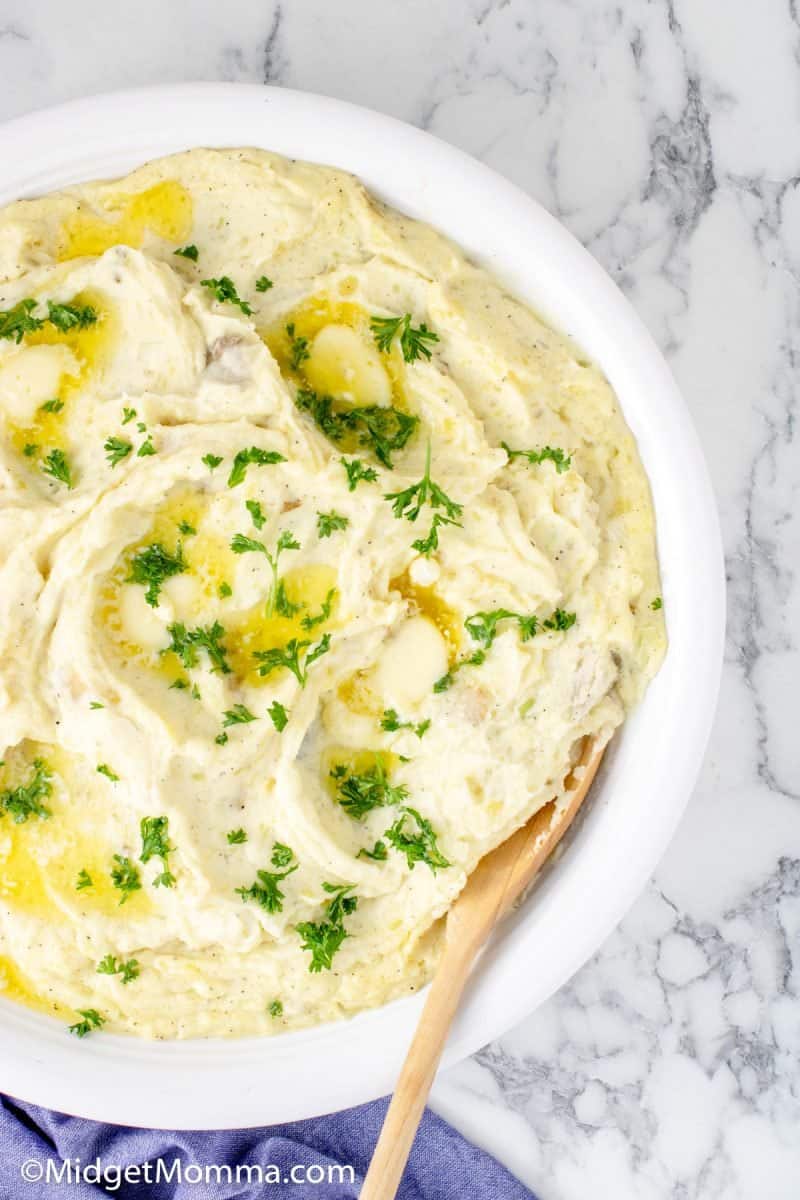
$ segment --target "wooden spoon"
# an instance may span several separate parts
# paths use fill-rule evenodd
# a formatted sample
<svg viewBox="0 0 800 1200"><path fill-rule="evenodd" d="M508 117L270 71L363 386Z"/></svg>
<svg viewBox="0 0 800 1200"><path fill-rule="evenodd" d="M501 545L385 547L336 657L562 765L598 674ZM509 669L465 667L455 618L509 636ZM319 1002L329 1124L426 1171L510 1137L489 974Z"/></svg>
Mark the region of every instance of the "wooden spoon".
<svg viewBox="0 0 800 1200"><path fill-rule="evenodd" d="M535 813L528 823L481 860L451 908L446 920L445 946L421 1019L400 1075L361 1193L360 1200L391 1200L395 1197L461 995L475 958L494 927L526 889L572 823L590 787L602 757L604 746L596 750L594 738L585 738L580 759L566 781L570 795L556 817L554 800Z"/></svg>

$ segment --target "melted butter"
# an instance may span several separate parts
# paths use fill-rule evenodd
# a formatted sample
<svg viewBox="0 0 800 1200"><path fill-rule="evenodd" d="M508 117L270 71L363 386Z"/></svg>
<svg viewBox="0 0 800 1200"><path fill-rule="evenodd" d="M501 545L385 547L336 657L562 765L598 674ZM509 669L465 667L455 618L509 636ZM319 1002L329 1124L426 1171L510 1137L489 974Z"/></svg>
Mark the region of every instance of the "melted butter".
<svg viewBox="0 0 800 1200"><path fill-rule="evenodd" d="M0 955L0 997L16 1002L32 1009L58 1017L71 1020L73 1010L61 1004L57 999L49 997L38 991L33 983L8 956Z"/></svg>
<svg viewBox="0 0 800 1200"><path fill-rule="evenodd" d="M382 700L371 685L375 674L371 671L359 670L343 681L337 690L337 694L341 702L354 713L364 716L379 716L383 710Z"/></svg>
<svg viewBox="0 0 800 1200"><path fill-rule="evenodd" d="M336 799L338 792L338 781L331 775L336 768L344 768L348 775L363 775L374 770L378 763L388 779L400 760L393 752L362 749L358 750L341 746L330 746L322 754L321 767L326 788L332 797Z"/></svg>
<svg viewBox="0 0 800 1200"><path fill-rule="evenodd" d="M92 305L98 316L97 322L83 329L75 328L62 332L48 322L41 329L25 336L24 346L18 351L24 370L24 356L28 347L51 346L67 351L66 361L69 365L62 370L54 399L59 399L63 406L57 413L38 407L32 421L24 425L10 423L8 428L13 447L23 456L26 446L37 446L37 454L24 457L39 459L52 449L66 450L68 446L67 430L70 411L70 399L82 390L94 375L102 372L112 355L119 328L119 321L107 298L98 292L88 290L77 294L69 302L78 305Z"/></svg>
<svg viewBox="0 0 800 1200"><path fill-rule="evenodd" d="M85 256L98 256L113 246L120 244L140 248L147 231L169 242L183 242L189 235L192 223L192 200L187 190L175 180L165 180L139 193L110 195L104 203L108 218L87 211L79 204L75 212L66 218L62 226L57 254L59 262Z"/></svg>
<svg viewBox="0 0 800 1200"><path fill-rule="evenodd" d="M405 599L411 603L419 614L428 618L443 637L447 646L448 658L452 666L461 650L463 622L457 612L445 602L433 587L423 587L413 583L407 571L390 581L390 589L397 591Z"/></svg>
<svg viewBox="0 0 800 1200"><path fill-rule="evenodd" d="M105 843L95 831L102 826L105 813L102 801L93 798L85 780L86 767L81 768L66 752L55 746L24 742L6 755L6 765L0 772L0 790L13 787L29 779L34 758L42 758L54 776L52 794L43 802L52 814L47 818L30 817L18 825L9 815L0 819L0 899L14 909L54 921L66 920L68 910L78 907L110 917L120 917L120 892L112 885L110 873L117 847ZM150 903L143 891L131 895L122 910L143 912ZM87 870L93 882L93 887L77 891L75 886L80 870ZM80 804L69 801L80 796Z"/></svg>
<svg viewBox="0 0 800 1200"><path fill-rule="evenodd" d="M386 402L405 412L410 411L405 389L405 369L402 356L394 347L389 354L378 352L370 326L370 313L357 303L322 294L310 298L282 317L280 322L260 332L263 340L277 361L281 372L301 385L332 396L344 407ZM348 364L340 353L332 353L330 345L315 359L314 340L324 331L329 332L338 328L356 335L357 339L341 339L342 345L353 349L353 362ZM287 332L287 325L293 325L295 338L305 337L309 343L310 357L298 367L292 366L292 340ZM346 451L354 450L360 444L354 435L352 445L341 444Z"/></svg>
<svg viewBox="0 0 800 1200"><path fill-rule="evenodd" d="M316 625L310 630L303 628L302 621L305 616L316 616L321 610L329 591L336 587L337 575L334 569L320 563L287 571L282 577L287 597L291 604L304 606L290 618L275 614L267 618L264 600L244 612L223 620L226 632L223 640L228 652L228 660L237 676L255 686L271 685L279 672L262 677L257 674L258 662L252 657L255 652L284 646L292 639L314 643L337 626L337 597L333 601L329 619Z"/></svg>

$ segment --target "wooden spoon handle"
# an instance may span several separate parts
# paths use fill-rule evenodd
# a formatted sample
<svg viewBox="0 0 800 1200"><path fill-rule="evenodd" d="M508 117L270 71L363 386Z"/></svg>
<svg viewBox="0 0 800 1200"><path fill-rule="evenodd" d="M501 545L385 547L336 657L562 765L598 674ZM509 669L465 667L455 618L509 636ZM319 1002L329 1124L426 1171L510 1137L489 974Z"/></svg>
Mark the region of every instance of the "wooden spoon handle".
<svg viewBox="0 0 800 1200"><path fill-rule="evenodd" d="M360 1196L360 1200L393 1200L398 1190L416 1132L427 1102L428 1095L468 976L477 947L446 943L442 959L434 979L416 1032L398 1080Z"/></svg>

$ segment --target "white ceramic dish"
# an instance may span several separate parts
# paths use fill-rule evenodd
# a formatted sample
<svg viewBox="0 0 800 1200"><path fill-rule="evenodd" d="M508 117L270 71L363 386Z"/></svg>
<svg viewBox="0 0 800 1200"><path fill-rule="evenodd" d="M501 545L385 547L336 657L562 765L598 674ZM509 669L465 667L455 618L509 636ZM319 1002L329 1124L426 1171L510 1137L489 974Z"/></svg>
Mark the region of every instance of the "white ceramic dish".
<svg viewBox="0 0 800 1200"><path fill-rule="evenodd" d="M517 1022L560 987L603 942L642 888L670 839L696 779L713 717L721 667L724 624L724 572L717 516L707 472L689 416L656 346L620 292L579 243L534 201L485 166L439 140L387 117L322 97L279 89L235 85L197 84L115 93L46 110L0 126L1 204L83 180L121 175L148 159L195 146L255 146L348 169L390 204L443 230L598 361L617 392L646 466L654 497L670 647L662 671L612 747L589 812L563 858L528 902L498 933L478 966L445 1054L445 1064L464 1057ZM262 1040L149 1043L106 1034L77 1042L55 1021L0 1000L0 1089L23 1099L98 1119L156 1127L231 1128L307 1117L369 1100L390 1090L420 1011L421 996L332 1025Z"/></svg>

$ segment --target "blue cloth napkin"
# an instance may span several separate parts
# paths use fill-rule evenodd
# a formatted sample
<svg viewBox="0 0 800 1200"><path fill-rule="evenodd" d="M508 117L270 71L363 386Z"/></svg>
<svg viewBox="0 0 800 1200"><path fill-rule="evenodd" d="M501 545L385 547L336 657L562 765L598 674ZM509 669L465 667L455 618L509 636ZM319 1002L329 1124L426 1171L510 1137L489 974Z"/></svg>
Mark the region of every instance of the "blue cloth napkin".
<svg viewBox="0 0 800 1200"><path fill-rule="evenodd" d="M0 1200L54 1200L59 1194L72 1200L94 1200L109 1195L125 1200L298 1200L356 1200L388 1103L384 1100L317 1119L265 1128L217 1132L155 1131L108 1125L57 1113L0 1095ZM401 1200L535 1200L530 1192L489 1156L466 1141L444 1121L426 1109L399 1194ZM234 1174L240 1164L274 1165L283 1180L292 1167L306 1173L306 1182L274 1182L267 1173L261 1179ZM120 1168L150 1163L150 1181L120 1177ZM354 1182L327 1175L322 1183L314 1180L335 1165L354 1168ZM95 1162L105 1171L105 1184L95 1182ZM156 1178L159 1160L173 1174ZM221 1175L204 1173L208 1166L221 1169Z"/></svg>

